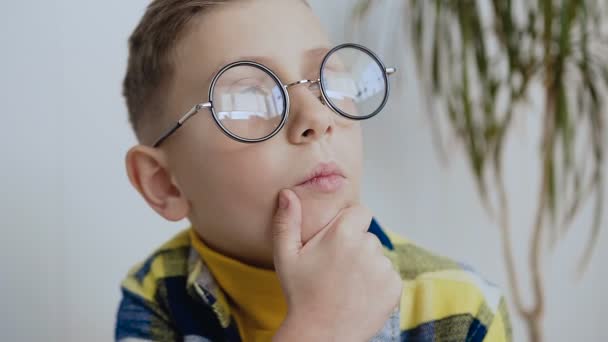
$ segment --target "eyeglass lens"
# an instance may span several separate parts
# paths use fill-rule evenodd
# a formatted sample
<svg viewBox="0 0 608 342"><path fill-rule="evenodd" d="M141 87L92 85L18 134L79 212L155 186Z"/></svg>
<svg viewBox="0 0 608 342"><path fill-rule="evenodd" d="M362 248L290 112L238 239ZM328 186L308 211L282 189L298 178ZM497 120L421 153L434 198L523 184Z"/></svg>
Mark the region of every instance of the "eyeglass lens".
<svg viewBox="0 0 608 342"><path fill-rule="evenodd" d="M221 126L231 134L239 138L252 140L261 139L274 133L280 126L287 111L287 103L282 86L277 79L264 69L249 64L236 64L223 72L216 80L212 92L212 102L216 119ZM341 114L355 119L368 117L374 114L383 104L387 90L385 70L373 56L359 49L351 47L345 47L333 51L326 59L320 74L324 96L334 110Z"/></svg>

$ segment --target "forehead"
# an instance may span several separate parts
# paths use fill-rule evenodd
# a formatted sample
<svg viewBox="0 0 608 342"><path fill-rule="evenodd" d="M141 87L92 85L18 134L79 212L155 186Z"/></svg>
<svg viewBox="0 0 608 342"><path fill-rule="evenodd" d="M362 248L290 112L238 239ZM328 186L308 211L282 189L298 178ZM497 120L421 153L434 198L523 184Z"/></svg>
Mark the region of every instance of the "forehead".
<svg viewBox="0 0 608 342"><path fill-rule="evenodd" d="M176 48L175 55L175 79L181 81L208 81L214 72L227 63L238 60L251 59L258 60L286 78L298 77L313 57L321 57L326 48L330 46L329 40L316 15L305 4L298 0L249 0L233 2L221 5L192 22L187 32ZM315 62L318 68L318 58Z"/></svg>

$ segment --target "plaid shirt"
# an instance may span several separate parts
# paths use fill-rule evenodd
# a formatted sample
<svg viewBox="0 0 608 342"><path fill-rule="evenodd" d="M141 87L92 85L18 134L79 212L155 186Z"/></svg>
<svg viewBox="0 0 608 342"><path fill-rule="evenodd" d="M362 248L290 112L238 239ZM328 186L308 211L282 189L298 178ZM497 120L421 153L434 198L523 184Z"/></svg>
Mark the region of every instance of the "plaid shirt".
<svg viewBox="0 0 608 342"><path fill-rule="evenodd" d="M372 341L511 341L511 331L505 301L497 287L484 280L467 266L433 254L393 234L386 234L373 219L369 231L377 236L385 248L385 253L399 271L404 282L400 309L391 316ZM115 337L118 342L143 341L240 341L239 333L226 298L199 255L192 246L187 229L162 246L146 260L132 269L122 284L123 297L118 310Z"/></svg>

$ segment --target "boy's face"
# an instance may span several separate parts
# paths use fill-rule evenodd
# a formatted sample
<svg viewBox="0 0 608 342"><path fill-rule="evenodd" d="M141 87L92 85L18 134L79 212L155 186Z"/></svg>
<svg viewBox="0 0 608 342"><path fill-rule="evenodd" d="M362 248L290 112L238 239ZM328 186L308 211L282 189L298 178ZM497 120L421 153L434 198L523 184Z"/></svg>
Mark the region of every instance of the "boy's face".
<svg viewBox="0 0 608 342"><path fill-rule="evenodd" d="M166 155L168 173L178 191L176 197L188 202L187 215L200 235L209 246L225 254L255 265L272 267L272 249L271 220L276 207L278 193L281 189L292 188L302 201L302 239L304 243L324 226L343 208L358 202L362 162L362 137L359 123L342 117L320 102L314 93L304 85L290 88L290 114L285 127L273 138L261 143L246 144L230 139L215 124L209 111L203 110L188 122L159 149ZM298 0L256 0L238 2L222 5L191 23L175 50L174 67L175 75L169 85L168 109L173 121L195 104L207 101L209 84L215 73L227 63L245 59L258 61L274 71L285 85L303 79L317 79L322 58L332 46L318 19L306 5ZM300 185L320 163L335 163L344 176L333 186Z"/></svg>

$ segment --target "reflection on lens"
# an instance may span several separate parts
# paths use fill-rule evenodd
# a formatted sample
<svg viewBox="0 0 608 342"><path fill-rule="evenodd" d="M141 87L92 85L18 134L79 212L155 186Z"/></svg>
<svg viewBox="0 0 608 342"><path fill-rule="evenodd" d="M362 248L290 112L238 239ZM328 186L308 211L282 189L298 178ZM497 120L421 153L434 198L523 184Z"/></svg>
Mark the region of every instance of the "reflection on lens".
<svg viewBox="0 0 608 342"><path fill-rule="evenodd" d="M383 104L387 93L387 87L385 71L379 62L369 54L362 50L352 46L347 46L334 51L327 59L321 73L321 80L326 98L334 108L350 116L364 118L376 113Z"/></svg>
<svg viewBox="0 0 608 342"><path fill-rule="evenodd" d="M286 105L281 86L267 73L262 69L249 65L238 65L226 70L216 81L212 96L212 100L216 119L228 131L238 137L245 139L262 139L273 133L281 124Z"/></svg>

